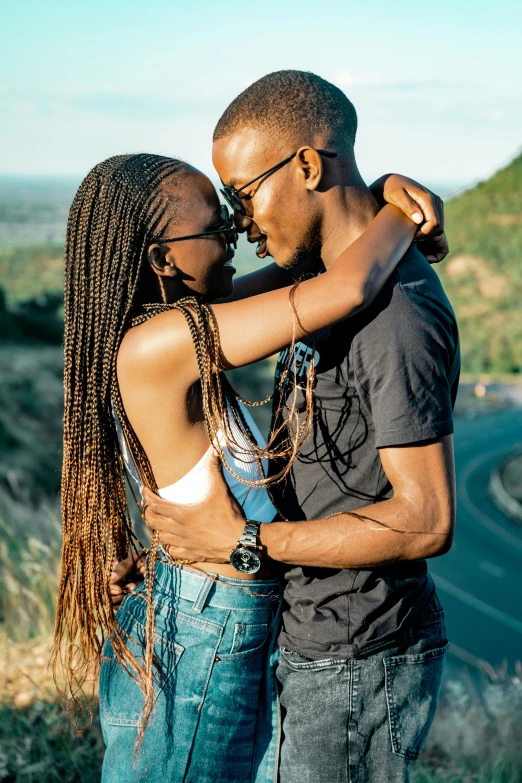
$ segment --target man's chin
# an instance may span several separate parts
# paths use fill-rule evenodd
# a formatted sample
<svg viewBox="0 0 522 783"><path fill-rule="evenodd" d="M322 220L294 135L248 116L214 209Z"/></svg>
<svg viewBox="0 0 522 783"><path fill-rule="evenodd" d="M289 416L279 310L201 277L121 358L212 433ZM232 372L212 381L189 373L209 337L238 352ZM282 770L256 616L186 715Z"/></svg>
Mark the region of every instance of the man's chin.
<svg viewBox="0 0 522 783"><path fill-rule="evenodd" d="M274 261L281 267L298 274L316 274L325 269L319 253L314 254L307 251L300 251L292 256L281 261L274 257Z"/></svg>

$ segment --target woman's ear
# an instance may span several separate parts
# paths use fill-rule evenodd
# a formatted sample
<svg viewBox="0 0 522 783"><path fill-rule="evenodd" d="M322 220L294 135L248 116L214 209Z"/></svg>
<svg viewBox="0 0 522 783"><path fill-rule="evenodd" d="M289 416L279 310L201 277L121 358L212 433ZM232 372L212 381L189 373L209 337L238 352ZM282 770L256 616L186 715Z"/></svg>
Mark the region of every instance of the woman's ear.
<svg viewBox="0 0 522 783"><path fill-rule="evenodd" d="M151 268L157 275L169 277L175 277L177 273L173 255L169 248L164 245L156 244L149 245L148 254L148 261Z"/></svg>

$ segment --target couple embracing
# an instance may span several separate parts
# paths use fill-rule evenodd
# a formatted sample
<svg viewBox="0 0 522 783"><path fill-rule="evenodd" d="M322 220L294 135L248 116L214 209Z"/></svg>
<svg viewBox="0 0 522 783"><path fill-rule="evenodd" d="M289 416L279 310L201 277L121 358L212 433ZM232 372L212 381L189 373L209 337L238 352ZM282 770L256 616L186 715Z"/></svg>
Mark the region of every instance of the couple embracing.
<svg viewBox="0 0 522 783"><path fill-rule="evenodd" d="M103 783L160 782L223 783L398 783L409 780L408 766L419 755L434 717L447 645L443 612L425 561L450 549L455 521L452 412L459 375L458 333L452 309L430 264L447 253L440 200L420 185L394 174L366 187L353 156L357 119L353 105L337 87L310 73L284 70L264 77L241 93L223 114L214 131L213 159L231 215L206 176L184 162L151 154L120 155L100 163L86 176L71 206L66 243L64 460L62 490L64 545L53 659L66 667L73 698L98 674L101 721L106 745ZM224 372L277 354L271 431L266 441ZM260 259L271 256L275 261L233 282L237 233L246 232ZM131 490L153 537L145 554L133 529L129 508Z"/></svg>

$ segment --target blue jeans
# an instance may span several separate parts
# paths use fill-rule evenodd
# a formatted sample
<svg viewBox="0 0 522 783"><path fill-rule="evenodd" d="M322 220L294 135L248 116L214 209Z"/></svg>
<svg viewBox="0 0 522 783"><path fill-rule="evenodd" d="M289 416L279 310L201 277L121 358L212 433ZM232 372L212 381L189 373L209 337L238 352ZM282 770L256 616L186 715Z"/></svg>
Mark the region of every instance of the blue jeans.
<svg viewBox="0 0 522 783"><path fill-rule="evenodd" d="M104 646L99 689L101 722L106 746L101 783L254 783L276 782L279 744L279 714L275 670L278 656L277 639L281 599L278 581L250 581L221 577L214 581L196 571L164 561L157 563L154 597L156 616L155 667L156 706L145 732L142 748L133 764L134 747L143 701L142 691L126 670L113 656L110 640ZM142 657L146 610L143 584L125 599L117 613L118 621L131 636L127 646L137 657Z"/></svg>
<svg viewBox="0 0 522 783"><path fill-rule="evenodd" d="M409 766L420 754L435 715L443 671L445 654L448 647L442 607L436 594L415 625L406 634L400 645L363 658L346 660L333 659L314 661L282 648L277 676L281 685L281 705L284 711L280 777L281 783L405 783L409 780Z"/></svg>

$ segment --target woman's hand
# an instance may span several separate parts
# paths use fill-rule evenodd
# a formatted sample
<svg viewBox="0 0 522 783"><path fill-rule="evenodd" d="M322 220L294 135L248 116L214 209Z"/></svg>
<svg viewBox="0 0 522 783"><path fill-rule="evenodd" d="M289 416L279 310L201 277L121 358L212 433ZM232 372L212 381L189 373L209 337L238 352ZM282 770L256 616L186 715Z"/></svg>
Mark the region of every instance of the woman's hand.
<svg viewBox="0 0 522 783"><path fill-rule="evenodd" d="M134 552L126 558L120 562L114 561L111 573L109 587L112 605L118 607L129 592L132 592L143 579L145 574L145 561L146 553L142 552L137 554Z"/></svg>
<svg viewBox="0 0 522 783"><path fill-rule="evenodd" d="M420 184L409 178L398 174L387 174L375 181L369 188L381 206L387 203L393 204L398 207L414 221L420 224L423 220L415 237L419 249L430 263L437 263L441 261L447 256L449 249L444 227L444 208L442 199Z"/></svg>

